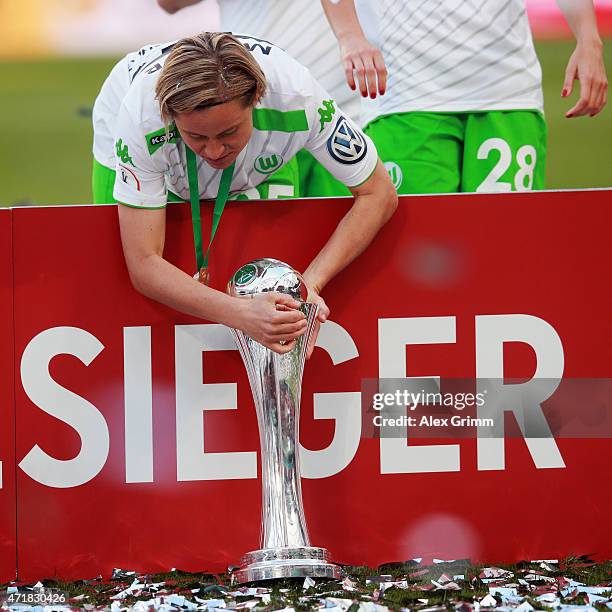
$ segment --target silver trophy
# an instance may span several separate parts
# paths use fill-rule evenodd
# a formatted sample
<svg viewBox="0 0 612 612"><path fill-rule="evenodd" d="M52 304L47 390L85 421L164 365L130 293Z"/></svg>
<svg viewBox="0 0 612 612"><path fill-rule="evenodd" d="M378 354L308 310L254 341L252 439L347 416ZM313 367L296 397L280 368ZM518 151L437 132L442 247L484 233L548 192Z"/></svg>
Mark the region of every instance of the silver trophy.
<svg viewBox="0 0 612 612"><path fill-rule="evenodd" d="M294 349L283 355L277 354L236 329L231 330L247 370L256 408L260 438L262 469L262 514L261 549L246 553L241 560L241 568L234 573L239 583L291 577L338 578L342 576L342 569L329 561L329 553L325 548L311 547L302 504L299 457L299 416L302 377L308 344L315 326L318 305L306 303L307 289L302 276L288 265L275 259L264 258L247 263L236 272L228 284L227 291L231 296L246 297L270 291L285 293L301 303L300 309L307 317L307 331L297 340Z"/></svg>

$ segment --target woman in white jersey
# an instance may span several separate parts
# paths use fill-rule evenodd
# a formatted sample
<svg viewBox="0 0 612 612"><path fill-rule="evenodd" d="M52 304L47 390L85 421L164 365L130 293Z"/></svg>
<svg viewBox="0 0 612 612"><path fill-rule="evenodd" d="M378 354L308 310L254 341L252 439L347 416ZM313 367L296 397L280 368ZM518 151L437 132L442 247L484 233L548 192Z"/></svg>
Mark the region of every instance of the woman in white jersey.
<svg viewBox="0 0 612 612"><path fill-rule="evenodd" d="M364 98L362 108L362 124L373 139L399 193L424 193L466 191L503 192L544 187L546 147L546 125L544 121L540 66L533 46L524 0L435 0L321 0L339 42L348 84L352 89L359 88ZM568 63L562 96L571 95L574 79L580 79L580 98L565 116L596 115L606 103L607 83L592 0L557 0L577 39L577 46Z"/></svg>
<svg viewBox="0 0 612 612"><path fill-rule="evenodd" d="M319 321L324 321L330 312L319 294L330 280L364 250L395 209L398 199L371 141L332 102L307 69L272 44L245 36L239 39L226 33L204 33L164 46L149 46L143 51L141 61L132 64L129 85L114 118L108 111L117 89L111 86L118 72L112 72L94 106L94 129L113 132L116 169L113 198L121 204L118 209L123 248L132 283L140 292L179 311L239 329L274 351L287 352L293 348L295 339L305 332L306 322L293 299L278 293L263 294L251 300L238 299L204 285L163 259L166 205L170 191L183 200L216 198L224 183L231 194L245 193L264 183L271 171L283 167L303 147L351 190L356 200L327 243L304 272L310 300L321 304Z"/></svg>
<svg viewBox="0 0 612 612"><path fill-rule="evenodd" d="M337 62L336 40L318 0L217 0L219 11L219 30L237 33L247 32L251 35L270 41L281 48L308 68L316 79L350 118L358 122L360 111L359 96L346 87L343 68ZM302 149L295 158L299 184L299 194L303 197L333 195L350 195L349 191L306 151ZM170 13L174 13L201 0L157 0L160 7ZM284 173L289 174L289 168Z"/></svg>

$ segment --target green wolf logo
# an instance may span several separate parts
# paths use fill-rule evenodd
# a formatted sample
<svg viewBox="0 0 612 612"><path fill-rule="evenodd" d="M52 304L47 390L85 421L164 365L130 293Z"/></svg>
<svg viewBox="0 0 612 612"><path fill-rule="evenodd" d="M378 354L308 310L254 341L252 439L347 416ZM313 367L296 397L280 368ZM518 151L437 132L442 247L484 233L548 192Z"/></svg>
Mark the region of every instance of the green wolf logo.
<svg viewBox="0 0 612 612"><path fill-rule="evenodd" d="M279 154L273 153L275 154L269 155L265 154L257 157L254 163L254 169L263 174L270 174L278 169L282 166L283 160L282 156Z"/></svg>

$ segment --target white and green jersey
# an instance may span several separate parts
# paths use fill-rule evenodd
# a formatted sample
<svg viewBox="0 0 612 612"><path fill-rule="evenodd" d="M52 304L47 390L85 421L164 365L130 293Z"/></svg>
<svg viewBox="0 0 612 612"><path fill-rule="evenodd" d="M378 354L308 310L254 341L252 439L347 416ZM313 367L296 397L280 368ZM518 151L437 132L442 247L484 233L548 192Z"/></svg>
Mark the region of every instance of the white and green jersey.
<svg viewBox="0 0 612 612"><path fill-rule="evenodd" d="M220 29L224 31L247 32L252 35L271 41L307 67L315 78L331 95L351 118L358 120L360 111L359 94L350 89L346 83L344 70L340 61L338 44L324 14L320 0L218 0L220 19Z"/></svg>
<svg viewBox="0 0 612 612"><path fill-rule="evenodd" d="M389 73L387 93L374 100L362 100L362 124L366 124L377 116L411 111L452 112L499 110L543 109L540 66L534 48L525 7L525 0L355 0L356 7L364 33L383 53Z"/></svg>
<svg viewBox="0 0 612 612"><path fill-rule="evenodd" d="M367 180L375 168L378 158L374 144L344 113L304 67L279 48L265 41L246 36L237 35L257 60L266 76L267 91L253 111L254 130L249 142L237 158L230 192L234 194L249 192L294 157L304 147L339 180L349 187L357 186ZM169 191L188 201L189 195L185 146L173 125L167 134L155 96L155 86L171 44L148 47L125 58L115 68L104 85L94 108L94 124L102 132L113 134L115 163L117 172L114 194L116 201L136 207L153 208L166 206ZM201 199L214 198L217 194L222 172L211 167L202 159L198 157L198 180ZM102 150L97 153L94 139L94 155L101 164L110 152ZM112 114L113 102L119 97L120 102ZM123 87L127 92L122 96L119 90Z"/></svg>
<svg viewBox="0 0 612 612"><path fill-rule="evenodd" d="M119 109L134 79L140 72L144 68L158 57L163 56L165 51L172 47L173 42L148 45L135 52L130 53L116 64L105 81L94 103L92 116L93 124L93 157L102 165L112 169L116 167L115 144L115 133Z"/></svg>

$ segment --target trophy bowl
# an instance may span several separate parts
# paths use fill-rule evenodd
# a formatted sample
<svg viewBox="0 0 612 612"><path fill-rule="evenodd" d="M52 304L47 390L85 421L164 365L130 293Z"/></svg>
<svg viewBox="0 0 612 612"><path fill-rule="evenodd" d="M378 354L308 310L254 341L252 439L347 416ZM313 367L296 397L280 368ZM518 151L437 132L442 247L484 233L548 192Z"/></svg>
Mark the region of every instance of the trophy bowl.
<svg viewBox="0 0 612 612"><path fill-rule="evenodd" d="M235 272L228 284L227 293L236 297L249 297L256 294L274 291L286 294L299 301L306 302L307 296L307 289L306 284L302 276L288 264L272 258L264 258L255 260L244 265Z"/></svg>

